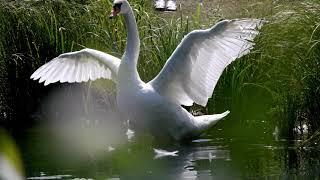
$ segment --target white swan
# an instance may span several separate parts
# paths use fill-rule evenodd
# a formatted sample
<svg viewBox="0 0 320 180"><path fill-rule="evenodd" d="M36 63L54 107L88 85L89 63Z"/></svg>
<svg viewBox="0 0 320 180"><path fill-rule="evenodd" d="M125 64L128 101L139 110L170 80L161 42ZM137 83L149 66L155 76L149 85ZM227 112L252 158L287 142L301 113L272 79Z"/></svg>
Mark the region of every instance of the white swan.
<svg viewBox="0 0 320 180"><path fill-rule="evenodd" d="M117 85L117 104L120 112L124 114L130 121L136 130L146 130L156 136L168 136L177 140L188 138L199 135L202 131L208 128L227 115L229 111L220 114L199 116L195 117L183 108L181 105L190 106L195 103L205 106L208 100L212 95L215 86L225 67L237 58L247 54L253 45L252 40L258 34L257 27L261 24L261 20L255 19L223 20L211 28L206 30L195 30L188 34L182 41L168 60L159 74L151 81L146 83L141 80L137 71L137 64L140 48L140 42L135 19L132 9L127 0L115 0L112 15L123 14L127 29L127 42L125 52L121 60L106 53L91 49L85 49L75 52L62 54L51 61L45 64L33 73L31 78L35 80L40 79L39 82L44 82L45 85L59 81L71 83L76 82L83 82L100 78L112 79Z"/></svg>

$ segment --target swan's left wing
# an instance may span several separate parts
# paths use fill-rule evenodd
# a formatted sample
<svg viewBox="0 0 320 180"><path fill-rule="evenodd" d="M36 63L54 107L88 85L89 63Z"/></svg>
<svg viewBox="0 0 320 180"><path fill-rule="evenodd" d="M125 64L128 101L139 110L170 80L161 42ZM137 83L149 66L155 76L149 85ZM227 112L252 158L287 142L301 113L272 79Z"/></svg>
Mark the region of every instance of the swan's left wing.
<svg viewBox="0 0 320 180"><path fill-rule="evenodd" d="M237 20L223 20L211 28L206 30L197 30L193 31L186 36L178 46L166 63L164 67L159 74L153 80L149 82L159 94L172 100L173 101L183 105L190 106L194 102L203 106L206 106L208 100L212 95L215 86L219 78L226 66L236 59L248 53L254 43L252 42L254 38L258 33L258 29L261 24L261 20L255 19L241 19Z"/></svg>

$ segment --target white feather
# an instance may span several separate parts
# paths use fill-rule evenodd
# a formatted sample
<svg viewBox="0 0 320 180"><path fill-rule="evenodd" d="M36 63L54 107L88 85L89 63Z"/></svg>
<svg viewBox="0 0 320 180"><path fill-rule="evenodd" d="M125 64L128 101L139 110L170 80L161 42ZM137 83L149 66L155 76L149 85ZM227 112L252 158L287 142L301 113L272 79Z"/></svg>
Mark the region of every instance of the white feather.
<svg viewBox="0 0 320 180"><path fill-rule="evenodd" d="M243 19L239 20L225 20L220 22L210 29L204 30L196 30L188 34L182 41L168 60L158 76L149 82L155 89L158 93L177 103L188 106L192 105L194 102L203 106L206 106L208 100L212 95L214 88L217 83L219 78L226 66L236 59L248 53L254 44L250 41L258 34L258 29L261 24L261 20L255 19Z"/></svg>
<svg viewBox="0 0 320 180"><path fill-rule="evenodd" d="M174 151L170 152L165 150L159 149L154 148L154 150L155 154L156 154L154 158L156 159L161 158L167 156L178 156L178 152L180 151Z"/></svg>
<svg viewBox="0 0 320 180"><path fill-rule="evenodd" d="M90 49L82 49L84 50L68 53L66 53L61 55L47 63L42 66L31 75L31 79L36 80L40 78L39 82L45 82L44 86L58 81L63 82L67 82L71 83L76 82L85 82L89 80L95 80L99 78L113 79L117 72L121 60L115 57L96 50Z"/></svg>

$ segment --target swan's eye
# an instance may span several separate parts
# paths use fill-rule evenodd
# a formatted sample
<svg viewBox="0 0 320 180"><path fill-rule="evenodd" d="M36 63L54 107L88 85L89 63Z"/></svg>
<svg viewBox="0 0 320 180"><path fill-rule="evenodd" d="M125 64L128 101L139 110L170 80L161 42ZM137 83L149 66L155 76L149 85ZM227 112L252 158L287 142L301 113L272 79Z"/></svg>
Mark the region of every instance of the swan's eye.
<svg viewBox="0 0 320 180"><path fill-rule="evenodd" d="M117 9L121 10L121 7L122 3L116 3L118 4L114 4L113 9Z"/></svg>

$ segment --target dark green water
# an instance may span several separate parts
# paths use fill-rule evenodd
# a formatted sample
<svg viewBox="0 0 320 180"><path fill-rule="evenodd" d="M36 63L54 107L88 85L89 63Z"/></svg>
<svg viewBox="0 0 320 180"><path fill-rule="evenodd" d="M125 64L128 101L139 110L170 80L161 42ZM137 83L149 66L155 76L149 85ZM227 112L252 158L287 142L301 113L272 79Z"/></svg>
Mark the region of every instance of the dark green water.
<svg viewBox="0 0 320 180"><path fill-rule="evenodd" d="M86 142L88 140L84 138L79 139L75 138L74 141L82 141L83 145L76 142L66 141L64 136L59 136L60 131L55 129L37 128L29 130L15 138L19 149L21 153L26 176L30 179L72 179L76 178L95 179L215 179L263 179L267 178L276 179L316 179L320 177L320 172L319 149L307 147L301 148L295 148L296 141L282 139L278 139L272 135L245 137L241 136L237 137L224 134L220 128L213 128L218 133L213 133L202 137L189 143L158 143L153 141L147 137L138 137L134 138L130 141L124 141L112 146L103 143L103 140L91 144ZM155 153L153 148L164 149L168 151L179 151L177 156L168 156L160 158L155 158ZM97 146L99 143L99 148L92 148L89 146ZM95 139L89 139L90 141L95 141Z"/></svg>

